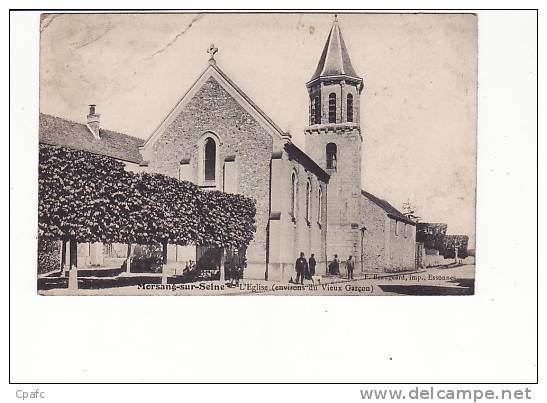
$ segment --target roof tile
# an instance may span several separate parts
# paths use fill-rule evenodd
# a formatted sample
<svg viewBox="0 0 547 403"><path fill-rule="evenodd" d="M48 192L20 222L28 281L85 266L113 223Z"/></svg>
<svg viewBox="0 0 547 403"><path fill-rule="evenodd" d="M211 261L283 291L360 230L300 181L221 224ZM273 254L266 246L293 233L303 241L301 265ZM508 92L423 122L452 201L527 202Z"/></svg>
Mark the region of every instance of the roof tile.
<svg viewBox="0 0 547 403"><path fill-rule="evenodd" d="M142 157L138 148L144 144L144 140L124 134L100 128L100 139L95 138L89 129L85 124L79 123L54 116L40 113L39 126L39 141L43 143L87 151L95 154L99 154L126 161L136 163L142 163Z"/></svg>
<svg viewBox="0 0 547 403"><path fill-rule="evenodd" d="M330 76L337 76L344 75L352 77L359 78L353 67L337 20L334 20L333 24L324 47L317 67L310 81L312 81L319 77Z"/></svg>
<svg viewBox="0 0 547 403"><path fill-rule="evenodd" d="M390 217L412 225L416 224L415 222L408 218L402 213L385 200L381 199L366 191L362 189L361 194L366 197L371 201L378 206L384 210Z"/></svg>

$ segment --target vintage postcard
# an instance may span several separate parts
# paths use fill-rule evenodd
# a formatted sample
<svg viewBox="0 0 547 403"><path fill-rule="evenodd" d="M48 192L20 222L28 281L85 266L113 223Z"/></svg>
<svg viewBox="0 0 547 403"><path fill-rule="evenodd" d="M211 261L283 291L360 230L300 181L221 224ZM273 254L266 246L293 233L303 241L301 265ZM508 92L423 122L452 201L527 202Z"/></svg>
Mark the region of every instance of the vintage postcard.
<svg viewBox="0 0 547 403"><path fill-rule="evenodd" d="M477 104L477 16L473 14L367 13L202 13L115 13L44 14L40 25L40 80L37 289L43 295L301 295L305 296L474 295Z"/></svg>

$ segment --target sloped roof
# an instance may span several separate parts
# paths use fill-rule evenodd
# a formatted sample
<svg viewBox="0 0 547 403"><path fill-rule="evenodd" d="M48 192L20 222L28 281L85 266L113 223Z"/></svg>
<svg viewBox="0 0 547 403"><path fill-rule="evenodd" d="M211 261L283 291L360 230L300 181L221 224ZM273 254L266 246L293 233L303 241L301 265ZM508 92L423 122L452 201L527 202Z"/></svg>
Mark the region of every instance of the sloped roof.
<svg viewBox="0 0 547 403"><path fill-rule="evenodd" d="M353 67L344 41L341 32L337 19L335 19L322 52L316 69L310 81L312 81L319 77L344 75L359 78Z"/></svg>
<svg viewBox="0 0 547 403"><path fill-rule="evenodd" d="M366 191L362 189L361 194L366 197L371 201L386 212L389 217L397 220L413 225L417 224L411 220L385 200L381 199Z"/></svg>
<svg viewBox="0 0 547 403"><path fill-rule="evenodd" d="M327 172L320 167L312 158L297 146L293 143L291 141L287 141L284 148L289 154L295 157L301 164L307 168L313 173L320 179L326 183L328 183L330 176Z"/></svg>
<svg viewBox="0 0 547 403"><path fill-rule="evenodd" d="M291 136L285 132L261 109L251 99L248 95L217 66L215 62L210 61L207 67L178 102L173 107L155 130L151 134L144 144L145 149L154 144L166 128L178 115L185 106L195 95L199 89L208 79L212 78L218 82L235 100L274 136L285 140L289 140Z"/></svg>
<svg viewBox="0 0 547 403"><path fill-rule="evenodd" d="M51 115L40 113L39 122L39 141L42 143L61 146L69 148L87 151L93 153L107 156L129 162L138 163L142 163L142 157L138 148L144 144L144 140L124 134L100 128L100 138L98 139L94 136L86 125Z"/></svg>

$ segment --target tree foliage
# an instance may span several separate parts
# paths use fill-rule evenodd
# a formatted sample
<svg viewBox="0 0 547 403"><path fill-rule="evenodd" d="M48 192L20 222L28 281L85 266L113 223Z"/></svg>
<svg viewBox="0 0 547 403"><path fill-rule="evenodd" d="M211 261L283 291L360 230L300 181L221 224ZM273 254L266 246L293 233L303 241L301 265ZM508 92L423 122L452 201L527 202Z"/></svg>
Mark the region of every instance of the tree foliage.
<svg viewBox="0 0 547 403"><path fill-rule="evenodd" d="M39 235L45 238L56 239L72 239L78 242L115 242L120 240L121 228L127 223L122 219L126 216L132 195L130 190L134 179L130 173L124 170L124 164L108 157L88 153L84 151L41 145L39 159L39 202L38 211Z"/></svg>
<svg viewBox="0 0 547 403"><path fill-rule="evenodd" d="M134 242L144 244L154 242L164 244L168 243L184 245L196 242L199 216L197 203L199 190L194 184L178 180L164 175L143 173L138 176L135 196L139 198L141 202L138 209L132 212L129 227L133 232L130 237Z"/></svg>
<svg viewBox="0 0 547 403"><path fill-rule="evenodd" d="M459 248L458 249L458 257L463 259L468 256L467 250L469 237L466 235L446 235L444 241L444 258L455 258L455 247Z"/></svg>
<svg viewBox="0 0 547 403"><path fill-rule="evenodd" d="M256 211L254 201L246 197L214 191L202 191L194 184L159 174L136 174L125 170L123 163L108 157L56 146L40 145L39 170L39 205L38 210L39 236L51 240L68 239L80 242L116 242L146 244L186 244L209 245L227 248L246 247L254 236Z"/></svg>
<svg viewBox="0 0 547 403"><path fill-rule="evenodd" d="M38 241L38 274L43 274L51 272L58 271L60 267L60 261L59 259L61 246L59 242L53 240L40 238L39 236Z"/></svg>
<svg viewBox="0 0 547 403"><path fill-rule="evenodd" d="M250 242L256 229L254 219L256 212L256 208L254 202L246 197L235 194L230 194L217 191L209 191L200 193L199 202L199 208L200 216L199 220L198 241L198 245L208 245L235 249L247 246Z"/></svg>
<svg viewBox="0 0 547 403"><path fill-rule="evenodd" d="M442 255L444 251L446 231L447 231L447 224L443 223L417 223L416 228L416 242L423 242L426 249L433 249L438 250Z"/></svg>

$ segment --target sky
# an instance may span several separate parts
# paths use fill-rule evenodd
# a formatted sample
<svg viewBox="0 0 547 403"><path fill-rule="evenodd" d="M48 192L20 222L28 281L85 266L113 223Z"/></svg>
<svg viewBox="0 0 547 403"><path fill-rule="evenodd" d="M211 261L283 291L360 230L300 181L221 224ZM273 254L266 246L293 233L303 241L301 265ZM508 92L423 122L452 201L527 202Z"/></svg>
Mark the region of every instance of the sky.
<svg viewBox="0 0 547 403"><path fill-rule="evenodd" d="M296 144L305 149L304 129L308 123L308 96L305 85L314 71L334 18L332 14L51 14L42 16L40 59L40 111L84 123L89 104L96 103L102 127L146 139L207 67L208 57L206 50L212 42L219 50L216 55L217 65L267 114L284 130L290 132ZM339 23L354 69L364 79L365 87L361 97L361 126L363 138L362 187L400 209L409 199L425 222L447 222L448 233L470 235L470 246L474 247L476 174L477 80L477 18L470 14L338 14Z"/></svg>

